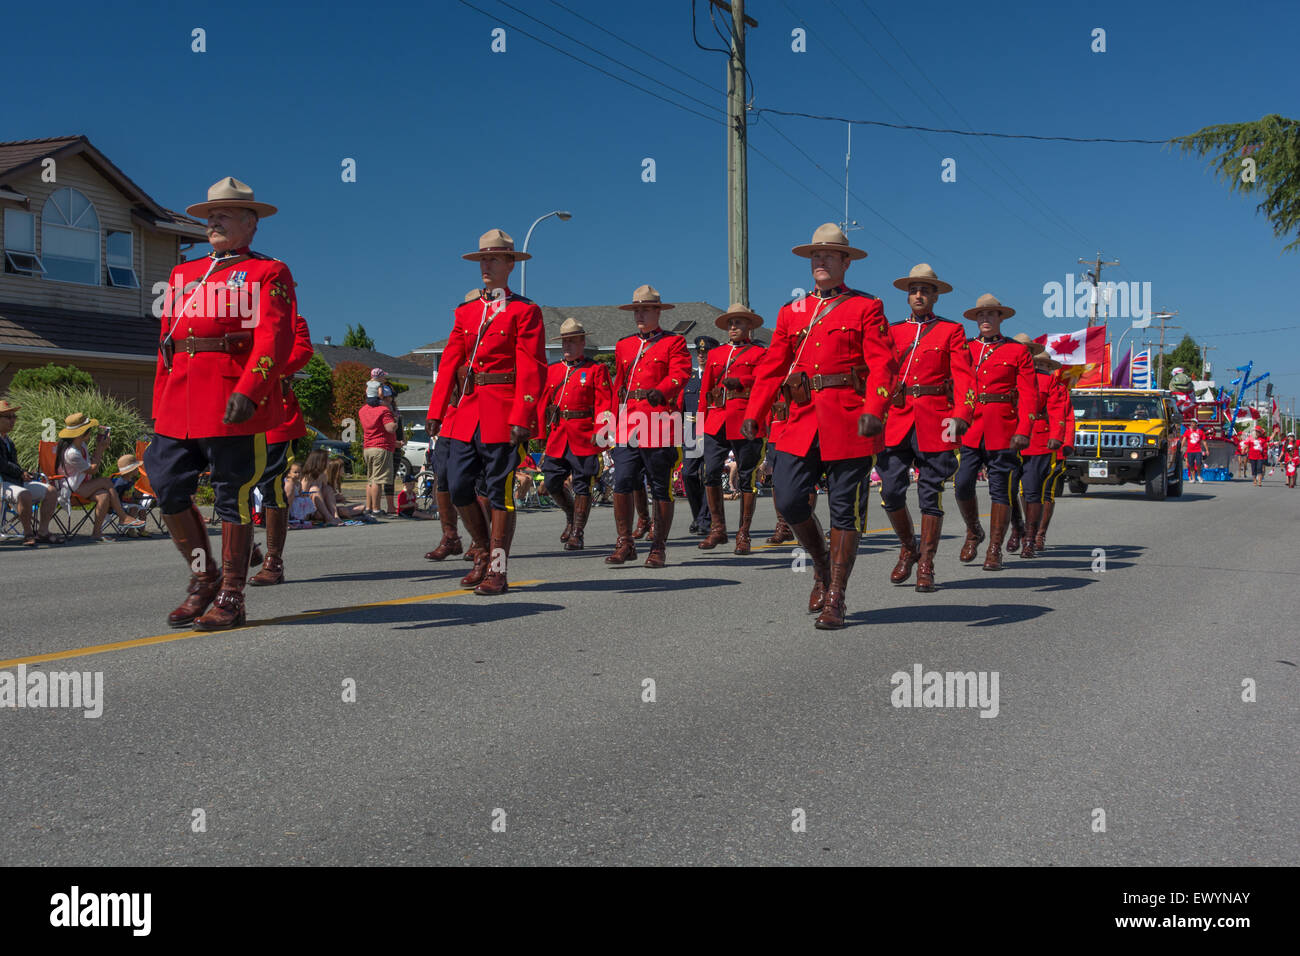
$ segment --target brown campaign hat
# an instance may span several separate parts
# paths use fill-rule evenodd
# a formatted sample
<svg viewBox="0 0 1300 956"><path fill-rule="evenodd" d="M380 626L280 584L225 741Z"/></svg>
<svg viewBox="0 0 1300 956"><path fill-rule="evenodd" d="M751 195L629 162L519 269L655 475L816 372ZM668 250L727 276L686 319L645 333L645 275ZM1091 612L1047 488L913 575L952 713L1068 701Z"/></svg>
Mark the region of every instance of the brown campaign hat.
<svg viewBox="0 0 1300 956"><path fill-rule="evenodd" d="M1046 352L1046 346L1036 342L1025 333L1019 333L1013 337L1013 340L1028 347L1032 355L1036 357Z"/></svg>
<svg viewBox="0 0 1300 956"><path fill-rule="evenodd" d="M941 295L953 291L953 286L939 279L931 266L927 263L921 263L911 268L908 276L895 280L893 284L897 288L906 292L912 283L927 283L934 286Z"/></svg>
<svg viewBox="0 0 1300 956"><path fill-rule="evenodd" d="M532 258L530 254L515 251L514 239L501 229L491 229L480 237L478 251L464 254L463 259L474 261L480 260L490 255L507 255L516 261L528 260Z"/></svg>
<svg viewBox="0 0 1300 956"><path fill-rule="evenodd" d="M726 312L719 315L715 320L715 326L724 331L729 330L729 320L736 317L748 319L748 327L751 331L764 323L762 317L751 311L740 303L733 303Z"/></svg>
<svg viewBox="0 0 1300 956"><path fill-rule="evenodd" d="M207 201L189 206L185 211L191 216L201 219L207 218L211 210L218 207L227 206L251 209L262 219L277 213L277 207L266 203L255 201L253 189L246 184L232 177L226 177L209 187Z"/></svg>
<svg viewBox="0 0 1300 956"><path fill-rule="evenodd" d="M76 438L93 428L99 425L98 419L88 418L84 413L75 413L65 418L65 427L58 432L58 438Z"/></svg>
<svg viewBox="0 0 1300 956"><path fill-rule="evenodd" d="M475 300L481 298L481 289L471 289L464 295L463 303L467 303Z"/></svg>
<svg viewBox="0 0 1300 956"><path fill-rule="evenodd" d="M668 310L676 307L671 304L663 303L659 292L651 286L647 284L639 287L633 292L633 302L617 307L621 310L633 311L639 308L657 308L661 310Z"/></svg>
<svg viewBox="0 0 1300 956"><path fill-rule="evenodd" d="M8 413L20 410L21 406L14 404L7 400L0 400L0 413Z"/></svg>
<svg viewBox="0 0 1300 956"><path fill-rule="evenodd" d="M811 243L795 246L791 251L796 255L808 258L816 251L836 251L846 253L852 261L868 257L866 251L851 246L844 232L834 223L825 223L815 230Z"/></svg>
<svg viewBox="0 0 1300 956"><path fill-rule="evenodd" d="M1033 361L1036 367L1040 368L1047 371L1053 371L1062 367L1061 363L1051 358L1044 348L1043 350L1033 355Z"/></svg>
<svg viewBox="0 0 1300 956"><path fill-rule="evenodd" d="M991 294L985 293L979 297L975 306L963 313L964 317L969 320L975 320L975 314L979 311L986 309L998 309L1004 318L1015 315L1015 309L1002 305L998 299Z"/></svg>
<svg viewBox="0 0 1300 956"><path fill-rule="evenodd" d="M585 327L576 319L572 317L568 317L562 323L559 334L556 339L551 341L561 340L572 337L586 337Z"/></svg>

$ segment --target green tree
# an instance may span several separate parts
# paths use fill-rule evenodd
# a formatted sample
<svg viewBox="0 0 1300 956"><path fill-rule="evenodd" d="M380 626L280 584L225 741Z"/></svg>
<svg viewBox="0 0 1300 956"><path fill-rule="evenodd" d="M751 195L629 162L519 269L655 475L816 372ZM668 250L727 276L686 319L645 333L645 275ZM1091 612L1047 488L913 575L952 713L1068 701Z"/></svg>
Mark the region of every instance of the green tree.
<svg viewBox="0 0 1300 956"><path fill-rule="evenodd" d="M95 385L93 378L90 374L72 365L61 366L49 362L46 366L20 370L14 375L10 387L18 389L49 389L66 392L78 389L93 389Z"/></svg>
<svg viewBox="0 0 1300 956"><path fill-rule="evenodd" d="M363 325L358 323L355 330L351 324L347 325L345 336L342 345L346 347L373 351L375 347L374 341L366 332Z"/></svg>
<svg viewBox="0 0 1300 956"><path fill-rule="evenodd" d="M301 408L306 419L317 428L329 427L334 398L333 374L327 362L318 355L313 355L304 368L306 378L293 380L293 387Z"/></svg>
<svg viewBox="0 0 1300 956"><path fill-rule="evenodd" d="M1232 190L1247 194L1262 194L1263 200L1256 208L1269 219L1276 237L1284 238L1294 231L1300 233L1300 122L1271 113L1258 121L1208 126L1192 134L1172 140L1184 154L1193 153L1209 160L1219 179L1228 182ZM1300 234L1283 249L1287 251L1300 250Z"/></svg>
<svg viewBox="0 0 1300 956"><path fill-rule="evenodd" d="M364 406L366 383L369 379L369 369L360 363L344 361L337 364L333 371L333 391L334 399L331 414L331 424L335 430L341 429L345 420L350 419L356 422L360 407ZM356 431L359 438L360 429Z"/></svg>
<svg viewBox="0 0 1300 956"><path fill-rule="evenodd" d="M1172 369L1176 367L1183 367L1189 376L1197 381L1203 378L1202 354L1196 343L1191 336L1185 334L1179 344L1170 352L1165 355L1163 373L1157 387L1166 388L1172 375Z"/></svg>

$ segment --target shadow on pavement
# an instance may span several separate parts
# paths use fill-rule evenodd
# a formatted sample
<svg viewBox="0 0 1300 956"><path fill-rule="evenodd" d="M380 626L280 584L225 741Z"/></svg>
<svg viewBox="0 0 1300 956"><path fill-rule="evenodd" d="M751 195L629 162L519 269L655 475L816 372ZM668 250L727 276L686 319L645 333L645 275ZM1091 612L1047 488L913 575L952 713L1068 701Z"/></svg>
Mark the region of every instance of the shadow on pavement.
<svg viewBox="0 0 1300 956"><path fill-rule="evenodd" d="M566 610L563 605L533 602L503 602L490 598L479 597L467 591L465 604L442 601L362 608L332 613L328 608L315 609L330 613L290 620L270 619L250 622L250 626L291 626L348 623L389 625L398 630L413 630L450 625L487 624L513 620L544 612Z"/></svg>
<svg viewBox="0 0 1300 956"><path fill-rule="evenodd" d="M963 623L971 627L993 627L1033 620L1052 612L1053 608L1024 604L993 604L988 606L950 605L910 606L852 611L846 617L846 625L947 624Z"/></svg>

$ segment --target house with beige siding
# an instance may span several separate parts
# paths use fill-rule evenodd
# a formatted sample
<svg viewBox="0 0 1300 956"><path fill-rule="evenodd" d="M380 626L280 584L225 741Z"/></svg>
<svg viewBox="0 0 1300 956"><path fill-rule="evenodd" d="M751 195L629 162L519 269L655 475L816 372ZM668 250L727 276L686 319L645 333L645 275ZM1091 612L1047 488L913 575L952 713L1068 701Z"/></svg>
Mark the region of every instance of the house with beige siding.
<svg viewBox="0 0 1300 956"><path fill-rule="evenodd" d="M0 393L5 390L17 370L49 364L74 365L91 374L102 391L135 404L145 418L152 419L151 399L160 321L153 315L154 285L166 282L174 265L195 255L188 247L207 241L202 223L159 205L83 136L0 143L0 355Z"/></svg>

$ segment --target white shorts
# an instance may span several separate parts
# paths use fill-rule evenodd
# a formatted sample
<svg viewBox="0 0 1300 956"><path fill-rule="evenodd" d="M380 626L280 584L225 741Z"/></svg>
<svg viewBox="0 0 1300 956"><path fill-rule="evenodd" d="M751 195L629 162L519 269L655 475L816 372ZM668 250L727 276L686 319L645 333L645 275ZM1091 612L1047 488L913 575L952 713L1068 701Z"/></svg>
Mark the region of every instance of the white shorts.
<svg viewBox="0 0 1300 956"><path fill-rule="evenodd" d="M53 490L51 486L33 480L23 485L4 483L4 495L7 500L16 505L19 493L25 488L30 494L34 504L42 501L48 492Z"/></svg>

